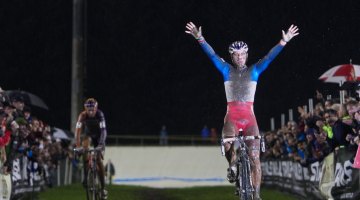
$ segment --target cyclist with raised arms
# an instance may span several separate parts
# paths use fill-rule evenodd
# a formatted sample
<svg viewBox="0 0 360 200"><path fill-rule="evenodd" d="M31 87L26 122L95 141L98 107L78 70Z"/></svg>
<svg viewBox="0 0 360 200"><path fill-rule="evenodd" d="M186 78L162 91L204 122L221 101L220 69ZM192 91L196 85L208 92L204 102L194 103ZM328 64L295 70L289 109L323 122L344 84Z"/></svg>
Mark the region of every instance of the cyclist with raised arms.
<svg viewBox="0 0 360 200"><path fill-rule="evenodd" d="M253 105L257 83L259 76L268 66L281 51L286 44L295 36L299 34L297 26L291 25L287 32L282 31L282 38L276 46L272 48L270 52L265 57L254 64L248 67L246 63L248 56L248 47L246 43L242 41L235 41L228 48L233 65L226 62L216 54L212 48L205 40L203 36L201 27L197 28L191 21L186 26L186 32L194 37L211 60L217 69L222 73L224 81L227 104L227 112L225 116L222 134L222 138L229 138L237 136L240 129L244 130L244 136L259 136L259 130L253 110ZM255 199L260 199L261 168L260 159L260 139L248 140L245 142L249 148L249 157L251 161L251 173ZM229 164L227 179L232 183L235 182L237 173L235 164L236 160L236 155L234 151L234 145L226 142L225 147L225 156Z"/></svg>
<svg viewBox="0 0 360 200"><path fill-rule="evenodd" d="M76 124L75 136L76 142L76 147L78 148L81 146L80 141L80 137L83 127L84 129L85 136L82 141L82 147L89 149L91 142L95 148L101 148L105 151L105 142L107 134L106 127L105 119L104 115L102 111L98 109L98 102L94 98L90 98L85 101L84 106L84 111L79 114L78 120ZM98 154L97 162L102 194L101 195L103 199L107 199L107 192L105 189L105 172L103 162L103 154ZM84 164L85 178L87 174L87 164L88 160L84 155ZM84 184L86 187L86 177L84 180Z"/></svg>

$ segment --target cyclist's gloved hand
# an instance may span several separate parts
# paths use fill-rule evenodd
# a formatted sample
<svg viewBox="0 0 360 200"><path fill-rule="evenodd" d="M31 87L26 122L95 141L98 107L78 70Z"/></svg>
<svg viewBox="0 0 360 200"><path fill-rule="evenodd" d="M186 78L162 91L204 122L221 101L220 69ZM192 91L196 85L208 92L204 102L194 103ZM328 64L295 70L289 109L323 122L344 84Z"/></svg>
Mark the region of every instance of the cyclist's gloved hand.
<svg viewBox="0 0 360 200"><path fill-rule="evenodd" d="M188 30L184 31L188 34L192 35L195 39L200 40L204 39L203 38L202 33L202 29L200 25L199 30L196 26L196 25L191 22L190 22L186 24L186 29Z"/></svg>
<svg viewBox="0 0 360 200"><path fill-rule="evenodd" d="M298 31L299 30L297 26L293 25L291 25L287 31L286 34L284 30L282 30L282 40L287 43L288 42L294 37L298 35L299 34Z"/></svg>
<svg viewBox="0 0 360 200"><path fill-rule="evenodd" d="M105 150L105 145L104 144L100 144L95 148L103 151Z"/></svg>
<svg viewBox="0 0 360 200"><path fill-rule="evenodd" d="M73 149L74 153L75 159L78 159L79 156L83 154L84 150L85 149L81 147L77 147Z"/></svg>

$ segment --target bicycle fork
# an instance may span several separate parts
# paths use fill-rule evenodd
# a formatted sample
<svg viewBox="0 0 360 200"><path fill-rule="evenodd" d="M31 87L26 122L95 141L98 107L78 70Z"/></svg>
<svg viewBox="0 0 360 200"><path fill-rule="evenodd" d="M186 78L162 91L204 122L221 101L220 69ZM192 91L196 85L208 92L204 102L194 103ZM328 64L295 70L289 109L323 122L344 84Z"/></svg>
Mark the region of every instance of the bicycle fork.
<svg viewBox="0 0 360 200"><path fill-rule="evenodd" d="M243 195L248 196L245 194L250 194L254 191L252 179L251 170L250 160L246 150L246 147L244 141L241 141L240 143L239 152L237 152L241 155L238 158L238 169L237 180L239 180L239 186L240 190ZM243 177L238 177L240 176L240 172L242 176Z"/></svg>

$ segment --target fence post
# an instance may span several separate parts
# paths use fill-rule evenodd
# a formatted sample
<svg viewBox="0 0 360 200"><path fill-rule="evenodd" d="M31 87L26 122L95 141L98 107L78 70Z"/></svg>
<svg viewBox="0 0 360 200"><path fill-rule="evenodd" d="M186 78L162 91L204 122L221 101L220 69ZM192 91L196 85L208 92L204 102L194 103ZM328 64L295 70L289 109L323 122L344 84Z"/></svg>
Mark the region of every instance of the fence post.
<svg viewBox="0 0 360 200"><path fill-rule="evenodd" d="M275 119L273 117L270 119L271 127L271 131L274 131L275 129Z"/></svg>
<svg viewBox="0 0 360 200"><path fill-rule="evenodd" d="M285 114L282 113L281 116L281 128L285 126Z"/></svg>
<svg viewBox="0 0 360 200"><path fill-rule="evenodd" d="M61 175L60 171L61 165L60 167L61 164L58 160L57 162L57 186L60 186L61 184L61 178L60 173Z"/></svg>
<svg viewBox="0 0 360 200"><path fill-rule="evenodd" d="M84 175L84 167L82 167L81 170L81 181L84 181L85 176Z"/></svg>
<svg viewBox="0 0 360 200"><path fill-rule="evenodd" d="M289 109L289 121L293 121L293 109Z"/></svg>
<svg viewBox="0 0 360 200"><path fill-rule="evenodd" d="M65 172L64 181L64 185L68 185L68 181L69 169L68 165L69 161L68 163L69 160L67 156L65 159Z"/></svg>
<svg viewBox="0 0 360 200"><path fill-rule="evenodd" d="M72 162L70 162L69 171L69 179L68 184L72 184L72 177L73 167Z"/></svg>
<svg viewBox="0 0 360 200"><path fill-rule="evenodd" d="M313 113L313 107L314 109L313 104L313 100L311 97L309 100L309 111L312 115Z"/></svg>

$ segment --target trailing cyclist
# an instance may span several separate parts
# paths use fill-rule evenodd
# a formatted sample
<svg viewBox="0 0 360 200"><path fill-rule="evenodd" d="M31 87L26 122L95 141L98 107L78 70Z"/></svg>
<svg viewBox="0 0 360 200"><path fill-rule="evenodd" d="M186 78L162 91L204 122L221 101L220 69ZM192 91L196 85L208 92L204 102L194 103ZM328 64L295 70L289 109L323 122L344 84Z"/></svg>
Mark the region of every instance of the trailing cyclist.
<svg viewBox="0 0 360 200"><path fill-rule="evenodd" d="M105 152L105 142L107 134L105 119L104 115L102 111L98 109L98 102L94 98L90 98L85 101L84 106L84 111L79 114L78 120L76 124L75 136L76 144L77 149L81 146L86 149L90 147L91 142L95 148L101 147ZM97 160L99 179L100 177L101 191L101 195L103 199L107 199L107 192L105 189L105 172L103 162L103 154L98 154ZM87 174L87 170L86 164L88 161L86 156L84 156L84 166L85 178ZM80 137L82 130L83 127L85 135L82 140L82 145L80 145ZM87 183L84 177L84 186L86 187Z"/></svg>
<svg viewBox="0 0 360 200"><path fill-rule="evenodd" d="M259 130L253 109L253 105L257 83L259 76L268 66L275 57L280 53L283 48L294 36L298 35L298 28L292 24L287 32L282 31L282 38L278 44L261 60L249 67L246 64L248 56L248 45L241 41L233 42L228 48L233 65L226 62L216 54L212 48L205 40L202 34L201 27L197 28L192 22L187 23L185 32L193 36L199 43L204 51L208 56L216 67L223 75L227 102L227 112L225 116L222 134L222 138L231 138L237 135L239 130L243 128L245 136L259 136ZM251 162L251 174L254 191L254 195L255 199L260 199L261 166L260 165L260 143L259 139L245 141L249 149L249 155ZM231 183L235 182L237 172L235 167L236 159L233 143L225 143L225 155L229 165L227 178Z"/></svg>

